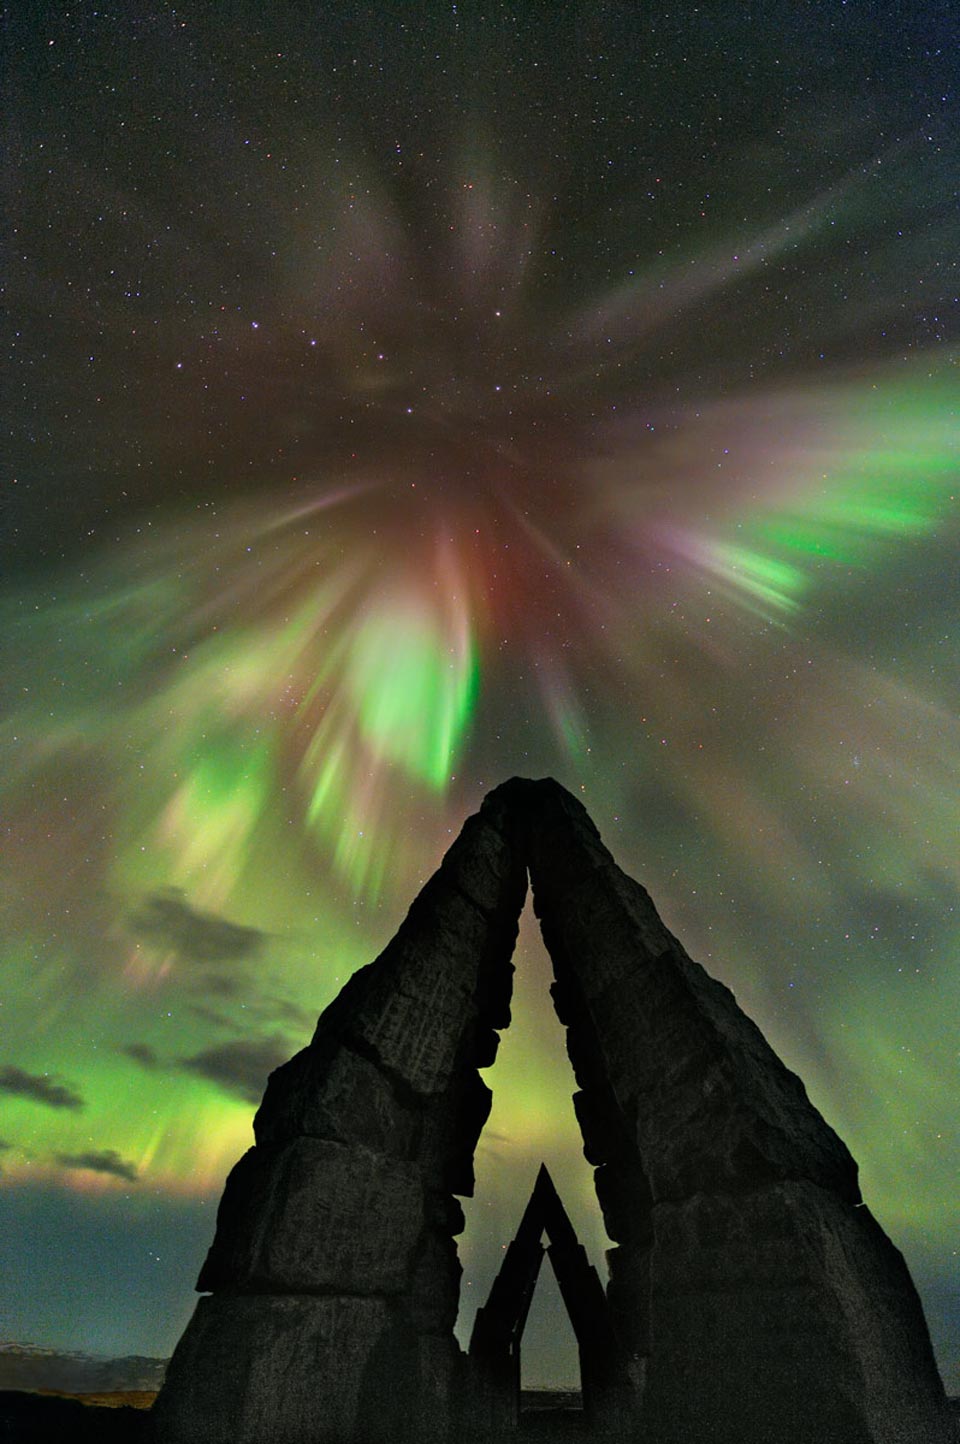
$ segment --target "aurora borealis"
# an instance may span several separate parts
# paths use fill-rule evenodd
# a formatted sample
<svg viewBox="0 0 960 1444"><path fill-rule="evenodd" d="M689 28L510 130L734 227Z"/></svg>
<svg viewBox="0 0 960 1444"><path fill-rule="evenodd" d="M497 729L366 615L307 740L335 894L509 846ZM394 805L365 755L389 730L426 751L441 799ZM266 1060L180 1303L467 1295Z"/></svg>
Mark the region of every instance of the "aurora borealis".
<svg viewBox="0 0 960 1444"><path fill-rule="evenodd" d="M269 1070L307 1042L318 1014L355 968L375 956L483 793L510 775L553 775L581 796L618 862L642 882L691 955L730 987L860 1162L864 1197L909 1260L950 1393L960 1393L958 805L958 139L955 17L951 6L835 3L684 7L458 3L25 7L8 22L10 251L3 530L3 996L0 1059L0 1217L4 1337L113 1353L167 1353L183 1328L226 1171L250 1142L250 1120ZM461 1247L467 1323L544 1159L596 1263L603 1243L569 1098L573 1085L546 990L549 968L531 919L520 937L514 1022L486 1079L496 1094Z"/></svg>

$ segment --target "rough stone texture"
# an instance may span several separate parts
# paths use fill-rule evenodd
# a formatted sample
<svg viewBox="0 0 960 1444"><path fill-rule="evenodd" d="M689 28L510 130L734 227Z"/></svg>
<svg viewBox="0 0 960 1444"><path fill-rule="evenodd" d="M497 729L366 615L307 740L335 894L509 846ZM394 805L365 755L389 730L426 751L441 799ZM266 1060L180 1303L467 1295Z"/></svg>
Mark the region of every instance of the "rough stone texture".
<svg viewBox="0 0 960 1444"><path fill-rule="evenodd" d="M492 1099L476 1070L495 1058L499 1029L509 1024L513 949L526 890L526 868L513 843L514 818L502 801L493 801L469 821L380 957L354 975L319 1020L313 1042L272 1075L255 1121L256 1146L231 1171L218 1214L217 1233L197 1285L215 1296L201 1301L176 1353L154 1413L155 1437L171 1444L203 1439L204 1444L283 1444L295 1440L446 1440L458 1414L464 1364L453 1336L461 1270L453 1237L463 1229L463 1213L452 1194L473 1192L473 1154Z"/></svg>
<svg viewBox="0 0 960 1444"><path fill-rule="evenodd" d="M555 785L514 781L504 786L522 820L520 846L528 858L535 906L557 978L554 993L581 1093L574 1099L608 1232L621 1245L611 1252L608 1301L623 1344L634 1353L644 1395L634 1435L659 1444L947 1444L951 1428L920 1305L902 1258L860 1202L856 1164L726 987L693 962L659 920L647 893L616 866L580 803Z"/></svg>
<svg viewBox="0 0 960 1444"><path fill-rule="evenodd" d="M310 1297L291 1295L226 1295L202 1298L170 1362L166 1383L152 1411L156 1437L184 1444L210 1444L211 1440L230 1440L232 1444L330 1444L352 1437L391 1444L401 1435L401 1420L411 1405L412 1361L388 1303L374 1298Z"/></svg>
<svg viewBox="0 0 960 1444"><path fill-rule="evenodd" d="M650 1251L651 1311L656 1335L647 1377L646 1422L654 1438L672 1443L703 1437L729 1444L746 1439L816 1439L819 1444L917 1444L946 1436L942 1402L931 1385L925 1323L903 1260L864 1206L854 1207L809 1182L784 1182L747 1196L701 1195L656 1209L656 1239Z"/></svg>
<svg viewBox="0 0 960 1444"><path fill-rule="evenodd" d="M700 1187L750 1188L765 1178L807 1176L854 1202L860 1201L856 1166L842 1142L811 1105L801 1081L782 1064L754 1024L740 1010L731 992L691 960L659 920L646 891L616 866L581 805L557 787L532 794L529 857L535 907L558 978L557 1003L561 1019L568 1022L572 1062L599 1083L608 1082L643 1157L654 1196L683 1198Z"/></svg>
<svg viewBox="0 0 960 1444"><path fill-rule="evenodd" d="M513 950L529 865L536 909L556 975L552 991L579 1086L575 1106L610 1238L607 1314L622 1359L614 1409L594 1435L672 1444L954 1444L921 1308L902 1259L860 1202L856 1164L729 992L689 958L661 922L646 891L617 867L582 806L555 782L515 779L492 792L464 828L381 956L354 975L320 1019L311 1045L272 1075L255 1122L256 1145L230 1174L199 1288L209 1288L174 1355L153 1419L157 1444L376 1444L450 1444L516 1412L470 1392L478 1387L452 1337L461 1274L454 1241L464 1218L453 1196L473 1191L473 1156L492 1096L475 1070L493 1061L499 1029L509 1024Z"/></svg>
<svg viewBox="0 0 960 1444"><path fill-rule="evenodd" d="M214 1291L236 1287L249 1291L350 1293L392 1295L404 1290L410 1281L415 1253L425 1224L421 1175L414 1164L399 1162L362 1147L302 1137L282 1146L251 1148L230 1173L220 1206L215 1241L201 1272L197 1288Z"/></svg>
<svg viewBox="0 0 960 1444"><path fill-rule="evenodd" d="M373 1150L400 1157L415 1157L422 1119L417 1108L398 1099L391 1083L375 1064L343 1045L333 1049L311 1046L302 1050L270 1075L263 1101L253 1123L257 1145L279 1144L304 1136L365 1145Z"/></svg>

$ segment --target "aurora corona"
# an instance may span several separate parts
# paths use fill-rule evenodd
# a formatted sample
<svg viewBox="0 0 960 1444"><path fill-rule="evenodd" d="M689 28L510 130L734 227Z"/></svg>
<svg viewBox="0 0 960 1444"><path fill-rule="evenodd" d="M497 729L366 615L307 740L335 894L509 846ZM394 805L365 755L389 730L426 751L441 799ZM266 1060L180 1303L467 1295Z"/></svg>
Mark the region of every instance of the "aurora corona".
<svg viewBox="0 0 960 1444"><path fill-rule="evenodd" d="M622 44L620 16L497 19L432 5L416 38L400 17L317 20L281 4L267 41L251 23L223 50L222 25L187 15L170 33L61 14L19 19L13 39L26 137L20 195L17 477L5 515L15 550L0 604L12 684L2 732L6 842L2 1174L9 1226L49 1214L54 1237L84 1217L146 1256L175 1214L202 1240L227 1167L243 1151L266 1074L308 1040L317 1014L395 930L402 910L486 789L512 773L555 775L575 791L698 957L731 987L863 1162L866 1194L912 1265L942 1354L957 1325L946 1288L958 1143L951 1118L960 732L956 709L957 385L947 321L955 306L952 143L882 37L856 72L876 107L848 126L848 94L826 62L815 121L796 64L731 15L732 69L694 17L651 26L647 49ZM525 930L518 955L514 1025L488 1078L496 1094L463 1249L465 1309L544 1159L594 1253L604 1244L568 1101L573 1084L545 998L547 960ZM77 1281L57 1284L45 1319L29 1300L28 1266L49 1277L55 1250L39 1242L16 1276L11 1329L79 1346L162 1353L183 1327L190 1294L137 1330L114 1278L86 1308ZM848 17L809 21L829 54ZM177 1286L187 1290L196 1261L185 1246Z"/></svg>

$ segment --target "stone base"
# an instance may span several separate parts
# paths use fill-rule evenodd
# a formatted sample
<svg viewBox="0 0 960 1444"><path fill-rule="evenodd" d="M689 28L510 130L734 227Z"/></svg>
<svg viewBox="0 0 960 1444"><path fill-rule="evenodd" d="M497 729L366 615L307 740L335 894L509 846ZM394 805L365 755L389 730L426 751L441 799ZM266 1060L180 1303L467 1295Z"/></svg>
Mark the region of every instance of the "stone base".
<svg viewBox="0 0 960 1444"><path fill-rule="evenodd" d="M326 1444L395 1444L406 1435L414 1409L419 1359L407 1333L396 1326L394 1312L384 1300L375 1298L243 1295L203 1297L169 1364L166 1382L151 1412L155 1444Z"/></svg>
<svg viewBox="0 0 960 1444"><path fill-rule="evenodd" d="M952 1428L920 1306L903 1259L864 1206L853 1208L809 1182L786 1182L745 1197L699 1195L680 1204L659 1204L655 1210L655 1240L650 1256L652 1346L643 1416L645 1438L660 1444L867 1444L953 1444Z"/></svg>

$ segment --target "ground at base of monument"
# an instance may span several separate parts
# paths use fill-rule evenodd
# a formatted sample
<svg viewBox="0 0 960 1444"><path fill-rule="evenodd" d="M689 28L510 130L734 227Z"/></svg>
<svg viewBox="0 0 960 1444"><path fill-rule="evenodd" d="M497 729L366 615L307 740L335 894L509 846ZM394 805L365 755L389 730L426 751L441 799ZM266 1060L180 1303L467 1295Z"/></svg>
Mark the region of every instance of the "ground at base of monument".
<svg viewBox="0 0 960 1444"><path fill-rule="evenodd" d="M582 1395L579 1390L547 1388L521 1391L519 1427L514 1438L518 1444L552 1444L553 1439L566 1444L588 1444L590 1433L585 1420Z"/></svg>
<svg viewBox="0 0 960 1444"><path fill-rule="evenodd" d="M0 1444L139 1444L146 1436L152 1396L139 1394L140 1403L133 1404L129 1397L84 1395L79 1396L11 1390L1 1390L0 1395Z"/></svg>
<svg viewBox="0 0 960 1444"><path fill-rule="evenodd" d="M151 1397L148 1393L68 1396L52 1393L0 1390L0 1444L146 1444ZM586 1427L579 1392L563 1390L524 1390L520 1429L511 1438L521 1444L590 1444L591 1434ZM948 1400L960 1444L960 1397Z"/></svg>
<svg viewBox="0 0 960 1444"><path fill-rule="evenodd" d="M562 1408L555 1410L546 1409L524 1416L520 1422L518 1444L561 1444L590 1444L593 1437L583 1419L582 1410L566 1410Z"/></svg>
<svg viewBox="0 0 960 1444"><path fill-rule="evenodd" d="M535 1388L522 1390L520 1398L520 1407L521 1415L546 1411L563 1411L582 1412L583 1406L582 1394L579 1390L559 1388Z"/></svg>

